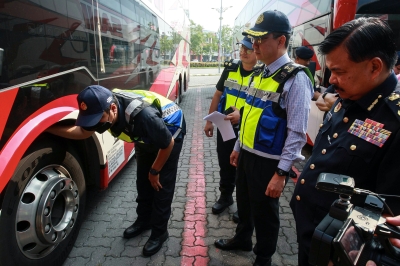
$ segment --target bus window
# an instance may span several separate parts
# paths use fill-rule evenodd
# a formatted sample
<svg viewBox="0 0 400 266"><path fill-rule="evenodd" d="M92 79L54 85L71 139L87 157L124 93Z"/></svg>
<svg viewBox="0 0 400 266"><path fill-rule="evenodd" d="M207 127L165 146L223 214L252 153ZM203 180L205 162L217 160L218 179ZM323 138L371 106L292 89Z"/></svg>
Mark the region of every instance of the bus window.
<svg viewBox="0 0 400 266"><path fill-rule="evenodd" d="M77 19L81 21L83 21L83 14L81 9L82 7L76 1L68 0L67 1L67 13L68 17Z"/></svg>
<svg viewBox="0 0 400 266"><path fill-rule="evenodd" d="M119 0L100 0L100 3L107 7L108 7L113 10L118 11L116 12L121 13L121 5Z"/></svg>
<svg viewBox="0 0 400 266"><path fill-rule="evenodd" d="M121 2L122 14L128 18L132 20L137 22L139 21L136 12L136 6L134 1L132 0L125 0Z"/></svg>
<svg viewBox="0 0 400 266"><path fill-rule="evenodd" d="M154 29L153 30L158 33L159 33L158 21L156 16L154 15L152 15L152 21Z"/></svg>

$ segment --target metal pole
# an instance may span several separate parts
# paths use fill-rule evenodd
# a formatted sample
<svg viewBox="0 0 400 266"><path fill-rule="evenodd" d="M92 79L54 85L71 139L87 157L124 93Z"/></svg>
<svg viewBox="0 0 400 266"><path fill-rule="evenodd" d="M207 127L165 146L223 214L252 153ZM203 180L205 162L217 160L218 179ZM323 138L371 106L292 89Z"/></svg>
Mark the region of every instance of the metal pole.
<svg viewBox="0 0 400 266"><path fill-rule="evenodd" d="M218 60L218 73L220 73L221 57L222 39L222 0L221 0L220 13L220 26L219 43Z"/></svg>

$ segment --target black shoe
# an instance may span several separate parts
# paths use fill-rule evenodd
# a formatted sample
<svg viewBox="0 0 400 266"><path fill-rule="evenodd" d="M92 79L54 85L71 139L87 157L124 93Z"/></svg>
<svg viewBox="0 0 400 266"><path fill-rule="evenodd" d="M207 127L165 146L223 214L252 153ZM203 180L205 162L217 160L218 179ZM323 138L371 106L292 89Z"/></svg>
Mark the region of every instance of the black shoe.
<svg viewBox="0 0 400 266"><path fill-rule="evenodd" d="M237 211L233 214L232 219L234 223L239 223L240 219L239 218L238 211Z"/></svg>
<svg viewBox="0 0 400 266"><path fill-rule="evenodd" d="M268 258L257 256L255 261L253 265L254 266L271 266L272 261L271 258Z"/></svg>
<svg viewBox="0 0 400 266"><path fill-rule="evenodd" d="M218 201L213 205L212 210L213 214L219 214L223 212L226 208L233 204L233 198L231 194L226 195L222 194L221 195Z"/></svg>
<svg viewBox="0 0 400 266"><path fill-rule="evenodd" d="M151 227L149 223L140 222L136 222L134 223L124 231L123 237L128 239L137 236L143 232L147 230L151 229Z"/></svg>
<svg viewBox="0 0 400 266"><path fill-rule="evenodd" d="M143 255L147 257L155 254L161 249L162 245L168 238L168 231L167 231L160 236L155 238L150 237L146 243L143 248Z"/></svg>
<svg viewBox="0 0 400 266"><path fill-rule="evenodd" d="M251 251L252 249L252 241L241 241L233 238L231 239L222 239L216 240L214 244L215 244L216 247L222 250L236 250Z"/></svg>

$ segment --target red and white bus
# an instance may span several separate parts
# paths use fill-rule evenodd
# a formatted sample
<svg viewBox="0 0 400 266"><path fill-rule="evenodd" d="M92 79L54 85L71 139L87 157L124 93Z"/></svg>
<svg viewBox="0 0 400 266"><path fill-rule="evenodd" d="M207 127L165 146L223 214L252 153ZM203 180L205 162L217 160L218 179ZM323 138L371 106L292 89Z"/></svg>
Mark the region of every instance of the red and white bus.
<svg viewBox="0 0 400 266"><path fill-rule="evenodd" d="M151 90L179 103L188 86L189 77L190 39L189 20L187 14L188 0L9 0L0 2L0 101L2 109L0 119L0 265L61 265L73 246L83 219L87 185L96 185L103 190L134 154L134 146L114 138L109 133L97 134L86 140L75 141L59 138L45 132L46 128L57 123L74 124L78 113L76 95L88 85L98 84L108 88Z"/></svg>
<svg viewBox="0 0 400 266"><path fill-rule="evenodd" d="M325 58L318 52L318 46L330 32L347 22L355 18L372 16L381 18L386 20L396 35L397 50L400 50L400 1L396 0L266 0L262 1L256 0L249 0L246 5L235 20L233 47L233 58L239 58L237 42L243 38L242 33L244 29L252 27L260 14L267 10L279 10L287 15L293 28L293 34L288 51L291 58L295 59L295 51L297 47L306 46L314 50L315 54L312 59L316 64L315 71L315 82L316 86L328 87L330 73L325 64ZM319 111L315 103L316 102L312 102L307 133L307 140L308 144L313 145L316 136L323 118L323 112Z"/></svg>

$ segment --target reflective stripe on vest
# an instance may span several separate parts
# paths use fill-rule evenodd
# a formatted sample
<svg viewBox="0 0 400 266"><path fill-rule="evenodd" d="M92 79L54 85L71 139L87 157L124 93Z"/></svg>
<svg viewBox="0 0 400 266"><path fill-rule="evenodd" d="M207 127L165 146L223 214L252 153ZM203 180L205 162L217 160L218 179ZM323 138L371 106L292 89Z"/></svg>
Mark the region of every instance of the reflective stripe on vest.
<svg viewBox="0 0 400 266"><path fill-rule="evenodd" d="M177 137L181 131L183 120L183 113L181 109L175 103L168 99L154 92L143 90L124 90L114 89L113 92L117 95L119 94L132 99L132 100L129 104L125 109L125 121L129 124L130 119L131 115L137 108L141 107L143 102L145 102L158 108L162 116L162 118L169 131L171 132L173 138ZM129 142L134 141L128 136L123 132L117 137L123 140ZM135 141L139 141L139 139L135 139Z"/></svg>
<svg viewBox="0 0 400 266"><path fill-rule="evenodd" d="M287 120L276 115L273 108L273 105L279 105L280 93L276 92L278 89L280 84L271 78L280 71L279 70L273 75L266 78L262 78L262 73L255 76L249 90L244 106L240 130L240 140L243 149L263 157L280 160L280 158L286 137L286 130Z"/></svg>
<svg viewBox="0 0 400 266"><path fill-rule="evenodd" d="M250 78L251 74L243 78L240 73L240 68L239 66L236 72L229 72L228 76L224 83L224 91L219 103L218 107L218 111L222 113L231 106L235 106L239 109L244 106L245 99L247 95L247 91Z"/></svg>

